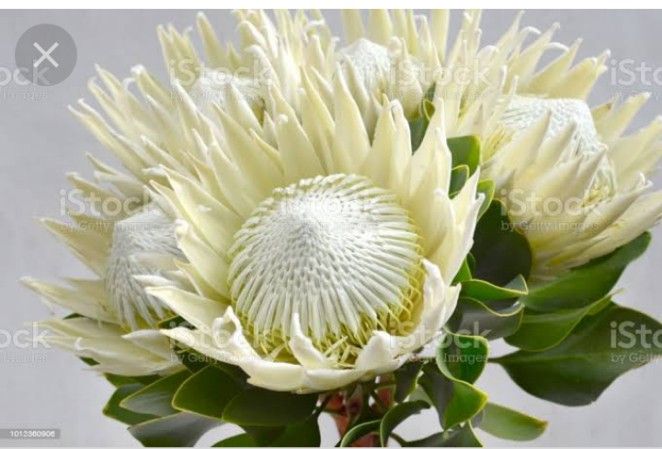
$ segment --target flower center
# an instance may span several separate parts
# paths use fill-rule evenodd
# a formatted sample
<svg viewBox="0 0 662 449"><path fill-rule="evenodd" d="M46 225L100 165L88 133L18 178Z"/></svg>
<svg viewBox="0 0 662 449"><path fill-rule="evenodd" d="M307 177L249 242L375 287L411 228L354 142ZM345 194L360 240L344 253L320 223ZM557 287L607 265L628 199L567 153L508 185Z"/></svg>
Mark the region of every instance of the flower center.
<svg viewBox="0 0 662 449"><path fill-rule="evenodd" d="M345 61L352 64L361 83L371 92L377 89L384 88L383 83L388 82L388 74L391 67L391 59L388 53L388 49L365 38L360 38L353 43L341 49L339 53L341 56L341 63Z"/></svg>
<svg viewBox="0 0 662 449"><path fill-rule="evenodd" d="M588 154L603 150L605 145L601 142L594 124L590 109L584 101L576 99L542 99L534 97L515 96L510 103L502 118L503 124L513 131L520 131L528 128L544 117L546 113L551 113L549 127L545 138L552 138L560 134L568 125L575 124L576 131L573 137L578 145L578 152Z"/></svg>
<svg viewBox="0 0 662 449"><path fill-rule="evenodd" d="M353 359L358 349L366 343L374 330L386 330L398 334L407 333L413 327L411 322L420 304L422 276L420 239L410 218L391 193L375 186L366 177L338 174L304 180L273 191L272 196L259 205L237 233L231 252L232 260L229 273L229 285L235 310L255 348L265 354L286 354L293 316L298 315L302 331L310 338L315 346L340 363Z"/></svg>
<svg viewBox="0 0 662 449"><path fill-rule="evenodd" d="M177 246L173 222L157 207L148 205L141 211L114 224L112 244L108 260L105 283L112 305L117 313L122 324L135 330L145 324L152 326L166 315L166 310L158 299L145 293L143 286L133 277L137 275L156 275L161 271L155 260L160 256L172 256L185 258ZM148 264L145 258L151 258Z"/></svg>

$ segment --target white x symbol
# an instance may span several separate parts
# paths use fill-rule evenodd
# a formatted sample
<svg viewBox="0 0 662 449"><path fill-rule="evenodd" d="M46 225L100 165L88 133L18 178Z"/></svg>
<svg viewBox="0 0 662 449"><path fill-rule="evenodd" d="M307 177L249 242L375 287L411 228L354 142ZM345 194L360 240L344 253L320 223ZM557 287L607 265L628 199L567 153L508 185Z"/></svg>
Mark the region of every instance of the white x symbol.
<svg viewBox="0 0 662 449"><path fill-rule="evenodd" d="M48 60L55 68L60 67L56 60L52 58L50 54L60 45L57 41L47 50L44 50L37 42L33 42L33 46L41 53L41 57L35 61L33 65L36 69L43 61Z"/></svg>

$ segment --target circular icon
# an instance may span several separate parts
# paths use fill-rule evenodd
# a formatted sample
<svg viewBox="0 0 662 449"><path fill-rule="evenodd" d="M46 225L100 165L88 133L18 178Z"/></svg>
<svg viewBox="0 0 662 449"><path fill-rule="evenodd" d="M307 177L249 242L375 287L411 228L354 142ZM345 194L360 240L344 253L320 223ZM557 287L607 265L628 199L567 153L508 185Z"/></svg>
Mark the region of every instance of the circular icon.
<svg viewBox="0 0 662 449"><path fill-rule="evenodd" d="M52 86L65 80L72 72L77 59L77 49L73 39L69 33L59 26L51 24L40 24L30 28L21 35L15 49L15 61L18 69L26 79L35 84L42 86Z"/></svg>

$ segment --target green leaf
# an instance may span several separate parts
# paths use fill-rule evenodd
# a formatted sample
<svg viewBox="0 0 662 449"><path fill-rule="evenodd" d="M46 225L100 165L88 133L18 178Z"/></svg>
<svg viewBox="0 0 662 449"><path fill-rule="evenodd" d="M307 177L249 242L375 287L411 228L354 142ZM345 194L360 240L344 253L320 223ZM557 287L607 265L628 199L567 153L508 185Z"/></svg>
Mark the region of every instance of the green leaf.
<svg viewBox="0 0 662 449"><path fill-rule="evenodd" d="M137 384L146 385L154 382L160 378L160 377L156 375L146 376L132 376L134 377L115 375L116 374L105 373L104 376L111 384L117 387L124 385L131 384Z"/></svg>
<svg viewBox="0 0 662 449"><path fill-rule="evenodd" d="M172 400L172 406L178 410L191 412L217 419L221 419L223 415L223 411L227 404L238 394L242 391L242 386L235 381L232 377L217 367L213 366L208 366L195 373L184 381L176 392Z"/></svg>
<svg viewBox="0 0 662 449"><path fill-rule="evenodd" d="M141 389L144 385L137 383L125 384L118 387L104 407L103 410L103 414L108 417L112 418L125 424L132 425L145 421L156 418L156 415L136 413L120 406L120 403L123 399Z"/></svg>
<svg viewBox="0 0 662 449"><path fill-rule="evenodd" d="M517 298L528 294L528 289L526 281L522 275L518 275L503 287L494 285L487 281L479 279L472 279L462 283L462 287L461 296L471 297L482 302L496 301L506 299Z"/></svg>
<svg viewBox="0 0 662 449"><path fill-rule="evenodd" d="M303 422L293 424L285 428L284 432L276 439L272 446L279 447L317 447L321 444L321 439L317 416L311 416Z"/></svg>
<svg viewBox="0 0 662 449"><path fill-rule="evenodd" d="M412 152L413 153L418 149L425 135L431 118L435 111L435 108L432 102L434 95L435 85L433 84L428 90L421 103L419 106L416 117L409 121Z"/></svg>
<svg viewBox="0 0 662 449"><path fill-rule="evenodd" d="M158 418L135 425L128 428L129 432L144 446L171 447L186 447L195 445L199 438L210 429L219 425L218 421L196 415L185 413L177 413L169 416Z"/></svg>
<svg viewBox="0 0 662 449"><path fill-rule="evenodd" d="M651 336L662 332L662 324L655 320L637 311L611 304L595 315L587 316L560 344L546 351L532 352L521 350L493 360L503 366L513 380L523 389L533 395L554 402L571 406L585 405L595 401L608 386L618 377L628 371L643 365L662 354L662 348L651 343Z"/></svg>
<svg viewBox="0 0 662 449"><path fill-rule="evenodd" d="M411 402L403 402L388 410L382 419L379 428L379 433L381 446L386 447L392 431L402 422L411 416L430 406L424 401L413 401Z"/></svg>
<svg viewBox="0 0 662 449"><path fill-rule="evenodd" d="M447 373L442 374L433 364L429 364L424 367L424 373L419 382L437 410L442 428L448 429L462 422L469 420L479 412L487 401L487 395L469 383L448 377Z"/></svg>
<svg viewBox="0 0 662 449"><path fill-rule="evenodd" d="M587 314L598 311L612 300L610 297L606 297L595 303L579 309L568 309L560 310L548 313L539 313L529 310L525 310L520 327L514 334L506 337L506 341L510 344L526 351L541 351L549 349L555 346L565 339Z"/></svg>
<svg viewBox="0 0 662 449"><path fill-rule="evenodd" d="M481 335L489 340L493 340L505 337L514 334L518 329L520 325L524 311L523 305L519 304L513 304L509 301L502 304L498 302L493 302L488 305L474 299L465 297L461 297L459 300L453 315L446 326L453 332L474 335Z"/></svg>
<svg viewBox="0 0 662 449"><path fill-rule="evenodd" d="M245 426L241 426L244 431L250 435L255 442L257 446L269 446L281 436L285 430L285 427L281 426L272 427L262 426L247 426L243 425Z"/></svg>
<svg viewBox="0 0 662 449"><path fill-rule="evenodd" d="M223 420L244 426L286 426L298 421L303 421L313 412L318 398L316 394L301 395L284 392L279 392L256 388L250 388L235 396L224 409Z"/></svg>
<svg viewBox="0 0 662 449"><path fill-rule="evenodd" d="M607 255L591 261L586 264L571 270L554 281L531 288L528 296L521 300L528 307L540 311L552 311L565 308L579 308L584 307L609 294L628 264L645 252L651 241L650 233L646 232L630 242Z"/></svg>
<svg viewBox="0 0 662 449"><path fill-rule="evenodd" d="M249 433L242 433L240 434L229 437L214 444L212 447L253 447L257 445Z"/></svg>
<svg viewBox="0 0 662 449"><path fill-rule="evenodd" d="M446 432L440 432L418 440L406 442L402 447L481 447L482 445L476 436L471 425L468 423L462 426L459 426Z"/></svg>
<svg viewBox="0 0 662 449"><path fill-rule="evenodd" d="M190 371L194 373L214 363L215 362L211 360L206 356L196 351L186 348L179 348L175 351L178 358L185 367Z"/></svg>
<svg viewBox="0 0 662 449"><path fill-rule="evenodd" d="M479 211L478 218L482 217L487 210L488 210L490 205L493 200L495 192L495 183L491 180L487 179L479 181L477 188L477 193L483 193L485 197Z"/></svg>
<svg viewBox="0 0 662 449"><path fill-rule="evenodd" d="M451 172L451 178L449 188L450 196L452 197L456 195L462 188L470 176L470 168L466 165L460 165L453 168Z"/></svg>
<svg viewBox="0 0 662 449"><path fill-rule="evenodd" d="M480 164L480 139L476 136L461 136L463 137L458 137L447 139L448 146L452 155L453 167L465 165L469 168L469 174L472 175Z"/></svg>
<svg viewBox="0 0 662 449"><path fill-rule="evenodd" d="M398 402L403 402L412 392L416 386L416 382L422 368L422 361L412 361L405 364L394 372L396 386L394 398Z"/></svg>
<svg viewBox="0 0 662 449"><path fill-rule="evenodd" d="M186 370L184 370L160 379L142 388L124 399L120 403L120 407L139 413L151 414L158 416L165 416L177 413L177 410L172 407L171 403L174 394L182 383L191 373Z"/></svg>
<svg viewBox="0 0 662 449"><path fill-rule="evenodd" d="M492 403L487 403L483 411L483 417L479 427L486 432L502 439L518 441L529 441L537 438L546 430L547 422L522 413L503 406Z"/></svg>
<svg viewBox="0 0 662 449"><path fill-rule="evenodd" d="M465 282L472 279L472 276L470 264L466 257L461 266L452 283L454 285Z"/></svg>
<svg viewBox="0 0 662 449"><path fill-rule="evenodd" d="M520 275L528 279L531 269L532 255L530 246L525 236L516 228L512 224L509 218L505 213L506 209L502 202L498 200L493 200L484 214L478 222L474 235L474 243L471 252L477 262L474 271L474 278L482 279L496 285L504 285Z"/></svg>
<svg viewBox="0 0 662 449"><path fill-rule="evenodd" d="M354 426L348 430L342 438L340 442L340 447L347 447L351 446L354 442L367 435L371 433L375 432L379 429L381 420L377 419L361 423Z"/></svg>
<svg viewBox="0 0 662 449"><path fill-rule="evenodd" d="M447 371L454 379L461 380L471 384L475 382L480 376L488 359L488 341L482 337L447 333L438 348L436 358L437 363L443 373Z"/></svg>

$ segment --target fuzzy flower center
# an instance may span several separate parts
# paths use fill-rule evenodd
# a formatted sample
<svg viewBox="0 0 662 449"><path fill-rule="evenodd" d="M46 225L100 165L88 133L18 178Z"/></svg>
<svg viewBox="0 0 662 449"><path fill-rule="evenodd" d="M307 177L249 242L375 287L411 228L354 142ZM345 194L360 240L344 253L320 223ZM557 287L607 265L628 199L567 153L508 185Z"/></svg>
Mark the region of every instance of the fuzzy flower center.
<svg viewBox="0 0 662 449"><path fill-rule="evenodd" d="M393 194L372 184L368 179L359 176L339 174L303 180L272 192L272 196L260 204L238 232L232 249L229 282L233 304L245 330L254 347L263 354L286 357L293 317L298 315L301 329L317 348L340 363L350 362L376 329L403 335L411 330L413 317L420 305L422 276L420 239L408 214L397 202Z"/></svg>
<svg viewBox="0 0 662 449"><path fill-rule="evenodd" d="M383 88L383 84L388 82L388 75L391 68L391 59L388 53L388 49L365 38L361 38L340 50L341 62L348 62L352 64L355 70L359 82L366 86L369 92L379 88Z"/></svg>
<svg viewBox="0 0 662 449"><path fill-rule="evenodd" d="M508 106L502 118L502 124L512 132L522 131L530 127L543 118L546 114L550 114L550 121L545 138L550 139L557 137L570 125L575 125L575 132L573 136L575 151L572 156L579 157L591 155L604 151L608 148L601 140L595 126L592 114L588 106L584 101L576 99L544 99L533 97L515 96ZM587 204L593 203L612 194L614 190L615 177L613 168L606 157L598 169L594 180L584 199Z"/></svg>
<svg viewBox="0 0 662 449"><path fill-rule="evenodd" d="M143 210L115 224L113 230L112 246L108 260L105 282L111 303L117 313L122 324L132 329L136 329L146 324L152 326L166 315L166 310L158 299L145 293L143 286L135 279L135 275L152 275L159 274L161 268L154 262L160 257L184 257L177 245L173 222L156 206L146 206Z"/></svg>

